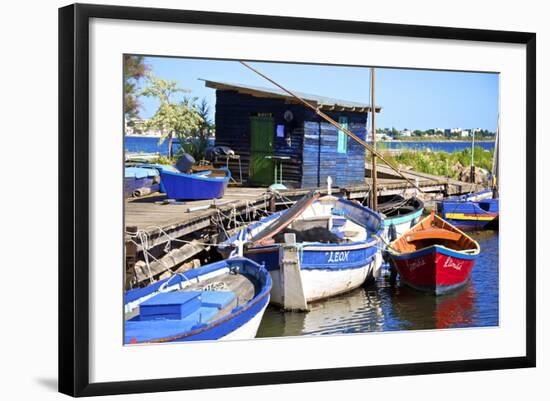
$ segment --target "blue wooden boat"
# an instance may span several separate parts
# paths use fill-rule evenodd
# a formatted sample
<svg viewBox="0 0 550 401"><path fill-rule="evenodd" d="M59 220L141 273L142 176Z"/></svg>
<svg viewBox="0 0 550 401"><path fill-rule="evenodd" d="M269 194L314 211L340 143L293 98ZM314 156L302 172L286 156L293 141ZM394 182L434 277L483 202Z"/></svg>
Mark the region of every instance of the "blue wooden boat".
<svg viewBox="0 0 550 401"><path fill-rule="evenodd" d="M168 198L172 199L193 200L199 200L221 198L224 194L231 176L230 171L226 168L208 170L190 174L163 170L160 172L162 185Z"/></svg>
<svg viewBox="0 0 550 401"><path fill-rule="evenodd" d="M466 196L462 198L452 198L438 202L437 207L438 214L445 220L453 225L465 230L473 230L494 229L498 228L499 210L499 200L487 198L488 191L492 194L490 190Z"/></svg>
<svg viewBox="0 0 550 401"><path fill-rule="evenodd" d="M266 269L250 260L242 258L237 258L211 264L176 275L143 288L134 289L127 292L124 297L125 311L125 321L124 344L194 341L199 340L244 339L254 338L265 310L269 302L272 282Z"/></svg>
<svg viewBox="0 0 550 401"><path fill-rule="evenodd" d="M179 172L174 166L161 164L137 162L126 162L125 167L124 194L126 198L134 196L140 196L159 191L165 193L165 189L161 180L160 173L162 171Z"/></svg>
<svg viewBox="0 0 550 401"><path fill-rule="evenodd" d="M450 197L444 200L447 201L471 201L475 202L488 199L492 199L493 197L493 190L491 189L486 189L473 193L466 194L454 197Z"/></svg>
<svg viewBox="0 0 550 401"><path fill-rule="evenodd" d="M139 196L147 193L154 192L159 190L160 177L158 169L141 166L126 166L124 173L124 197L127 198L135 196Z"/></svg>
<svg viewBox="0 0 550 401"><path fill-rule="evenodd" d="M271 302L287 309L298 309L307 310L308 303L327 298L350 291L360 286L368 279L378 274L382 258L380 250L380 244L383 227L381 216L369 209L351 201L330 196L320 198L318 193L310 193L295 204L292 208L276 213L257 222L238 232L223 243L227 248L219 248L229 256L243 254L247 257L260 263L265 263L273 281L273 288L271 294ZM296 261L285 263L289 258L285 252L289 245L295 249ZM285 234L295 234L295 244L286 243L287 239L292 237Z"/></svg>

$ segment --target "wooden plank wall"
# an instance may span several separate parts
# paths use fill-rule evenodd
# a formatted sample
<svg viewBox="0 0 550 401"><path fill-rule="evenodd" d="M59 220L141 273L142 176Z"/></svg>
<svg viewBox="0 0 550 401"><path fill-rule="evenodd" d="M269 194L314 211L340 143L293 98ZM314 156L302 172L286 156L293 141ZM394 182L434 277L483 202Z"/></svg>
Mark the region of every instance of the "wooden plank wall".
<svg viewBox="0 0 550 401"><path fill-rule="evenodd" d="M353 139L348 138L347 153L337 153L338 130L327 122L305 121L304 128L303 167L302 188L321 187L325 186L327 177L331 176L334 186L364 185L364 175L365 149ZM355 118L353 122L349 123L349 129L363 140L366 136L366 119L359 119ZM337 120L337 116L331 116Z"/></svg>
<svg viewBox="0 0 550 401"><path fill-rule="evenodd" d="M338 171L337 176L336 185L341 186L360 185L364 184L364 176L365 148L356 141L348 137L347 140L347 154L340 159L337 171ZM361 139L365 140L366 136L366 118L364 121L356 122L351 122L349 125L349 129ZM341 167L345 165L345 169Z"/></svg>
<svg viewBox="0 0 550 401"><path fill-rule="evenodd" d="M301 184L301 188L309 188L318 187L320 182L320 172L318 168L319 164L319 156L320 122L310 121L305 121L304 126L303 155L303 172Z"/></svg>

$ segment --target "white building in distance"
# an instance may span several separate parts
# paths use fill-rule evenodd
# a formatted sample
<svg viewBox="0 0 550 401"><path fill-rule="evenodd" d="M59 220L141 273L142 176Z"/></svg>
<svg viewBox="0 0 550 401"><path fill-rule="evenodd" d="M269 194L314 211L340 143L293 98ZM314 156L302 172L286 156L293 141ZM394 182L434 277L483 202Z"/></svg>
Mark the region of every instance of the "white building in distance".
<svg viewBox="0 0 550 401"><path fill-rule="evenodd" d="M130 136L139 136L158 137L162 134L160 130L156 130L152 129L146 130L145 128L145 124L148 120L142 119L134 118L129 120L125 119L125 135Z"/></svg>

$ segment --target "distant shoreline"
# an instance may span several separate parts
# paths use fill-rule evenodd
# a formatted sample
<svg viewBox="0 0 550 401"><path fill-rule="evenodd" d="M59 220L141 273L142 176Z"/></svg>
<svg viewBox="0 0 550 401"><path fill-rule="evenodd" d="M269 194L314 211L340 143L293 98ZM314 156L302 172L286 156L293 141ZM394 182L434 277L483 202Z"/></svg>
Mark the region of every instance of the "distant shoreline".
<svg viewBox="0 0 550 401"><path fill-rule="evenodd" d="M377 142L395 142L399 143L418 142L422 142L443 143L470 143L473 141L469 140L455 140L451 139L447 140L434 140L423 138L418 138L420 139L402 140L377 140ZM473 142L477 143L481 142L486 143L490 143L494 142L494 139L490 140L477 140L477 139Z"/></svg>
<svg viewBox="0 0 550 401"><path fill-rule="evenodd" d="M160 135L153 135L135 134L125 134L125 137L130 137L147 138L159 138L162 136Z"/></svg>
<svg viewBox="0 0 550 401"><path fill-rule="evenodd" d="M471 140L456 140L452 139L444 140L434 140L423 138L417 138L419 139L403 140L402 139L396 140L379 140L376 142L393 142L398 143L419 142L443 143L471 143ZM140 138L160 138L160 135L153 135L131 134L125 134L125 137ZM475 143L481 143L479 142L489 143L494 142L494 138L493 140L475 140Z"/></svg>

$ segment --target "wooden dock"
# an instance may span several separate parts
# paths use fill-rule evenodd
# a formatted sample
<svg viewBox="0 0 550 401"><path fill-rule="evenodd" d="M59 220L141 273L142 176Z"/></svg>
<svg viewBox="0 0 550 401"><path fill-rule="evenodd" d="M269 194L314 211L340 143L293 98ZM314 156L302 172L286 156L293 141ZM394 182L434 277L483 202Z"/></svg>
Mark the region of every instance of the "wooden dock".
<svg viewBox="0 0 550 401"><path fill-rule="evenodd" d="M127 277L139 283L145 282L152 277L160 278L185 266L191 260L221 239L220 235L233 232L243 225L259 219L276 210L289 206L313 189L291 189L274 192L266 188L250 187L229 187L222 199L184 202L167 201L165 194L155 193L144 197L125 200L125 233ZM416 195L427 201L441 198L445 196L473 192L480 189L476 185L408 170L405 175L421 188L422 193L398 176L388 166L378 165L378 195L401 195L407 197ZM370 195L370 167L367 163L365 185L332 189L332 194L339 194L349 199L364 200ZM144 262L145 253L150 255L148 264ZM317 188L322 193L327 193L327 187Z"/></svg>
<svg viewBox="0 0 550 401"><path fill-rule="evenodd" d="M456 195L475 192L482 189L480 185L464 182L450 178L433 175L412 170L402 170L401 172L409 179L416 183L426 194L438 194L448 196ZM385 165L377 163L378 190L380 195L404 194L406 196L411 196L415 193L416 189L407 184L394 170ZM370 163L365 162L365 174L368 182L370 181L371 169Z"/></svg>
<svg viewBox="0 0 550 401"><path fill-rule="evenodd" d="M132 236L127 234L139 231L144 232L148 235L149 249L164 243L170 239L166 234L173 238L181 237L211 227L211 220L224 215L228 216L232 213L244 214L259 208L269 208L269 202L272 196L267 193L265 188L229 187L223 199L185 202L167 202L163 194L156 193L146 197L135 199L128 199L125 204L125 222L127 240Z"/></svg>
<svg viewBox="0 0 550 401"><path fill-rule="evenodd" d="M147 233L150 249L169 240L169 236L175 238L184 236L209 227L213 218L228 216L233 212L241 217L258 209L270 210L285 203L284 198L294 201L308 193L312 189L291 189L279 191L281 197L265 188L241 187L229 187L223 199L183 202L168 202L163 194L156 193L142 198L128 199L125 203L125 221L126 231L132 233L139 231ZM480 189L477 185L408 170L405 175L412 180L425 192L424 196L437 195L452 195L473 192ZM395 173L387 166L382 165L378 167L378 185L379 195L388 195L399 194L407 196L411 196L419 192L404 180L396 177ZM363 185L353 186L342 188L334 188L333 193L343 195L350 199L360 199L369 195L370 187L368 177ZM366 164L366 171L368 176L370 166ZM320 192L326 192L326 188L319 188Z"/></svg>
<svg viewBox="0 0 550 401"><path fill-rule="evenodd" d="M196 266L194 258L209 248L207 243L216 243L222 227L228 230L234 229L244 220L251 221L258 212L274 207L271 203L272 196L266 192L266 188L255 188L229 187L222 199L186 202L178 202L168 201L164 194L155 193L145 197L125 200L126 288L148 282L153 278L160 279L175 272L183 271Z"/></svg>

